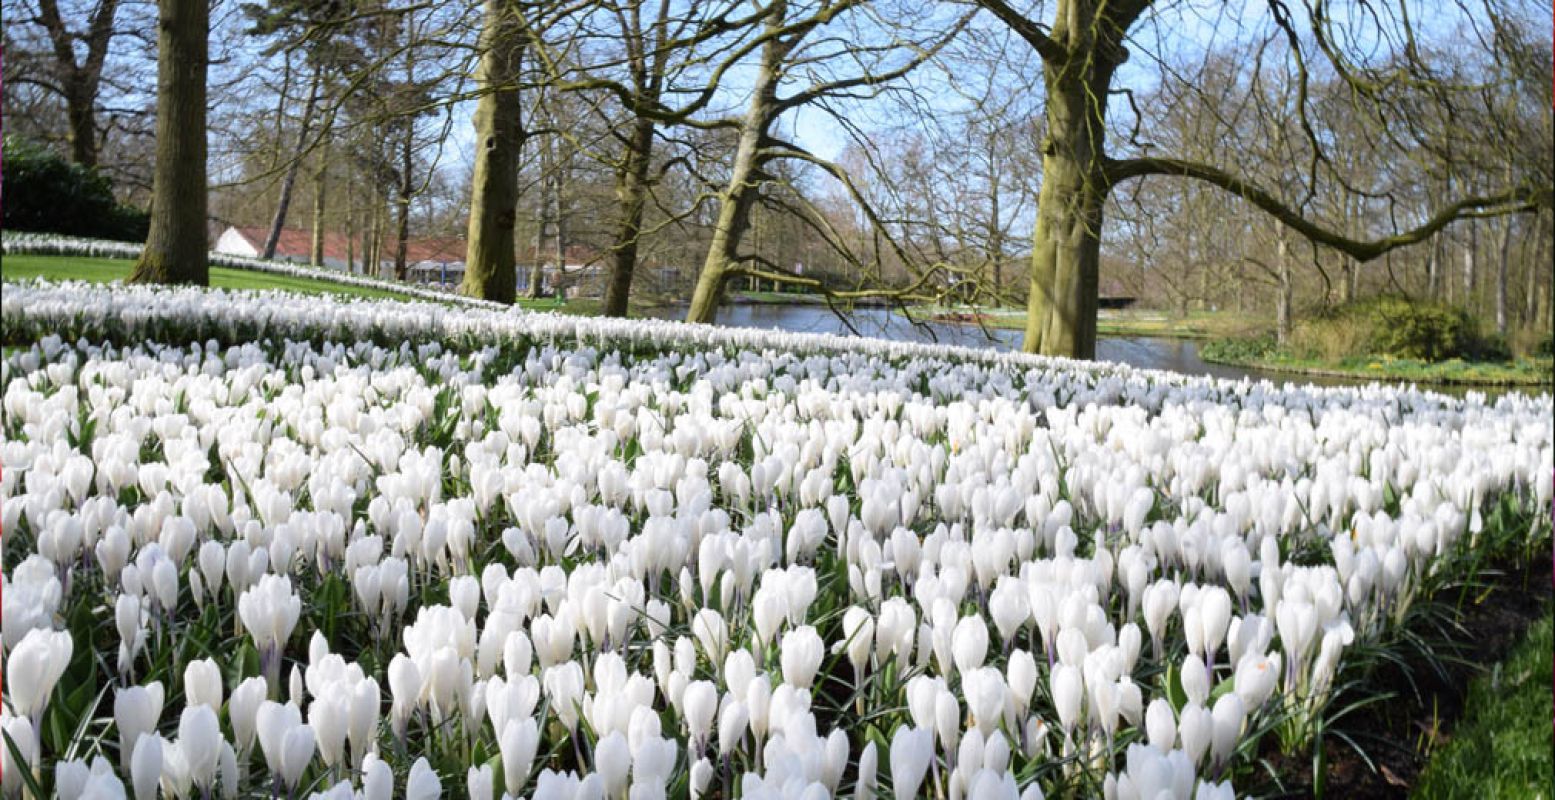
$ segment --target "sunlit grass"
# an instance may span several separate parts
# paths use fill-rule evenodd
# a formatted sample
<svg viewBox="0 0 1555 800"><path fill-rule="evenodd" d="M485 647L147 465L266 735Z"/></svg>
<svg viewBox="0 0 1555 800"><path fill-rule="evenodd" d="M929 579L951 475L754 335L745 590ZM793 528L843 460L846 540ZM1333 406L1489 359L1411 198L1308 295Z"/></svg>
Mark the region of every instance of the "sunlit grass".
<svg viewBox="0 0 1555 800"><path fill-rule="evenodd" d="M1415 798L1550 798L1555 784L1555 762L1551 761L1553 716L1551 678L1555 668L1555 638L1552 634L1551 609L1546 608L1543 618L1530 628L1527 636L1506 659L1475 680L1470 689L1465 715L1449 743L1433 758L1415 792Z"/></svg>

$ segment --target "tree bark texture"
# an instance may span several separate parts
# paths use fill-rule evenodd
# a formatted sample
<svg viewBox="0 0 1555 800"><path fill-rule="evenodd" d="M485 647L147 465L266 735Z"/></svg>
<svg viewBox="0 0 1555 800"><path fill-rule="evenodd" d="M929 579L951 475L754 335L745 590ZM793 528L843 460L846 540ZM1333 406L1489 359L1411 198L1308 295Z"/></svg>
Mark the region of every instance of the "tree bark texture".
<svg viewBox="0 0 1555 800"><path fill-rule="evenodd" d="M521 28L507 0L488 0L478 80L484 92L480 99L473 119L479 145L473 173L466 264L461 292L473 297L510 304L516 299L515 229L518 199L518 166L523 143L521 95L517 87L524 50Z"/></svg>
<svg viewBox="0 0 1555 800"><path fill-rule="evenodd" d="M206 80L208 60L209 11L206 0L159 0L158 91L152 209L147 243L130 276L130 283L185 283L209 285L207 234L206 133Z"/></svg>
<svg viewBox="0 0 1555 800"><path fill-rule="evenodd" d="M1095 358L1101 233L1108 186L1103 174L1106 104L1096 98L1106 98L1116 64L1107 57L1120 49L1117 42L1096 40L1100 33L1092 25L1069 29L1061 12L1053 37L1071 42L1069 57L1060 62L1044 61L1044 76L1047 93L1046 116L1048 136L1043 142L1043 173L1033 245L1027 320L1023 349L1027 352L1086 359Z"/></svg>

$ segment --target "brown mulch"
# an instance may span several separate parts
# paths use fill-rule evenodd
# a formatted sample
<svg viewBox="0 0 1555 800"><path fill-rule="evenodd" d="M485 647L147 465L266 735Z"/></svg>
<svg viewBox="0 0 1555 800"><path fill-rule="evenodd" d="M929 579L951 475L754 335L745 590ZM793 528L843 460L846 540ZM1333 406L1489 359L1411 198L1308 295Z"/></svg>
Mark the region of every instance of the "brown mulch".
<svg viewBox="0 0 1555 800"><path fill-rule="evenodd" d="M1369 765L1350 745L1334 736L1325 737L1325 797L1390 800L1406 798L1434 752L1450 740L1452 728L1463 712L1469 685L1479 668L1488 668L1503 659L1533 622L1548 614L1553 593L1548 574L1537 568L1506 575L1485 599L1464 609L1462 627L1470 636L1461 654L1477 667L1450 667L1448 681L1423 665L1412 675L1421 695L1417 698L1403 674L1380 672L1372 683L1396 688L1394 697L1359 710L1340 723L1342 731L1362 746L1373 763ZM1272 748L1267 758L1284 780L1286 791L1271 796L1295 798L1313 796L1313 765L1310 753L1285 758Z"/></svg>

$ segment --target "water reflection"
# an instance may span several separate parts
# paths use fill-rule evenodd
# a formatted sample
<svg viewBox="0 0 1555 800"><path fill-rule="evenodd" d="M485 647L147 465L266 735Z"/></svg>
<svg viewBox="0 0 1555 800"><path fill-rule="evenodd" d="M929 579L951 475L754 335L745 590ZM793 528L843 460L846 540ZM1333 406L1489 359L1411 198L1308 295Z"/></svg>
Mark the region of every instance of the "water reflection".
<svg viewBox="0 0 1555 800"><path fill-rule="evenodd" d="M1269 372L1204 362L1198 355L1198 343L1192 340L1151 337L1102 337L1097 344L1097 358L1138 367L1236 380L1244 378L1329 386L1362 385L1363 380ZM852 311L847 319L860 336L1009 350L1019 346L1022 332L955 323L915 322L886 308L863 308ZM728 326L848 335L853 331L825 306L794 305L735 304L720 308L717 323ZM1472 389L1494 397L1507 390L1486 387L1432 386L1431 390L1459 396ZM666 306L647 311L652 316L669 319L684 319L686 306Z"/></svg>

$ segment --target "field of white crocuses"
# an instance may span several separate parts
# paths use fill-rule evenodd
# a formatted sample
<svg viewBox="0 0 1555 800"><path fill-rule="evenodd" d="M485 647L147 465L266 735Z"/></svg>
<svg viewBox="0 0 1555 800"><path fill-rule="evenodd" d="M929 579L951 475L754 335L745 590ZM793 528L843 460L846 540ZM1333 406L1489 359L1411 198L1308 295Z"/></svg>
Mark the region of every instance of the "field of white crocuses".
<svg viewBox="0 0 1555 800"><path fill-rule="evenodd" d="M942 347L632 321L587 320L431 305L184 290L35 284L5 287L0 421L4 546L4 791L7 797L645 798L1012 797L1223 798L1277 787L1272 757L1309 761L1333 719L1380 690L1372 679L1427 615L1487 564L1547 554L1552 483L1551 397L1449 398L1407 390L1281 388Z"/></svg>

